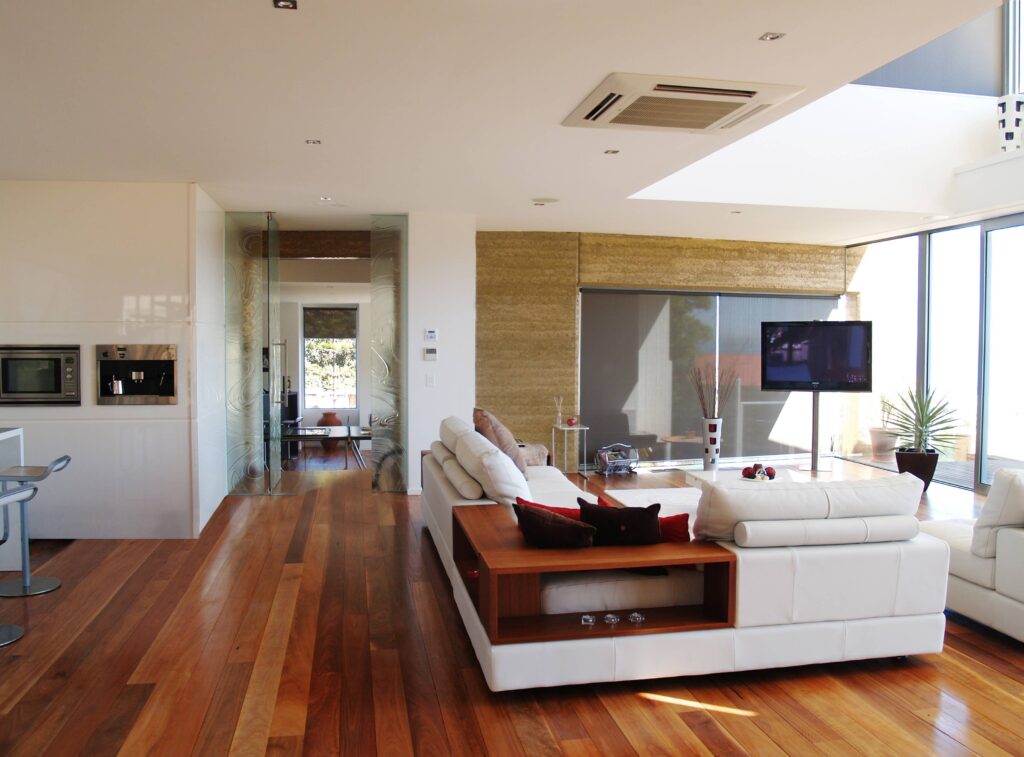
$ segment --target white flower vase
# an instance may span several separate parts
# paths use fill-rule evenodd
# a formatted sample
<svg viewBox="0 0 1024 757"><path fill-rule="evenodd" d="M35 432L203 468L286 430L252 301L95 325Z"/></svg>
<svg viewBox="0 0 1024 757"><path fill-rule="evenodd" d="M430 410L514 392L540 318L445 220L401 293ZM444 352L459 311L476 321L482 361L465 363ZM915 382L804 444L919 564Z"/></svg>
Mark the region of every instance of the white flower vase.
<svg viewBox="0 0 1024 757"><path fill-rule="evenodd" d="M718 469L721 446L721 440L722 418L704 418L702 431L703 437L703 468L705 471Z"/></svg>

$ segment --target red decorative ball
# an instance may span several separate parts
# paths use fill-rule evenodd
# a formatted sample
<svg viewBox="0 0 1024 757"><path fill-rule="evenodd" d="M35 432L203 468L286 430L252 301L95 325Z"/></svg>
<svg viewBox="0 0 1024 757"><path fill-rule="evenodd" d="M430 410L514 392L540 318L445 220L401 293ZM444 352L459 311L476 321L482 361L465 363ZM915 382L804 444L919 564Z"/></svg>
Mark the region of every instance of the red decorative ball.
<svg viewBox="0 0 1024 757"><path fill-rule="evenodd" d="M776 476L776 470L772 467L765 468L765 472L769 479L773 481Z"/></svg>
<svg viewBox="0 0 1024 757"><path fill-rule="evenodd" d="M763 468L762 464L758 463L754 464L752 468L755 473Z"/></svg>
<svg viewBox="0 0 1024 757"><path fill-rule="evenodd" d="M753 479L755 476L755 472L753 467L747 467L742 470L742 475L744 478Z"/></svg>

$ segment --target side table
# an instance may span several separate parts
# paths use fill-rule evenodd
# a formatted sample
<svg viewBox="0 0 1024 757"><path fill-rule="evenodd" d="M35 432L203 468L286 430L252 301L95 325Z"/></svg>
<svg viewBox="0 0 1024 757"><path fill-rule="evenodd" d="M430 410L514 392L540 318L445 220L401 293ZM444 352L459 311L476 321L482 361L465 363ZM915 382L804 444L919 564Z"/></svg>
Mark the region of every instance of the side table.
<svg viewBox="0 0 1024 757"><path fill-rule="evenodd" d="M570 432L582 432L583 436L583 445L581 453L585 462L587 443L587 432L590 428L579 424L572 426L563 423L561 424L554 424L551 431L552 439L551 453L553 462L557 459L556 454L556 432L562 431L563 462L562 473L569 473L568 466L568 436ZM578 459L576 471L581 470Z"/></svg>

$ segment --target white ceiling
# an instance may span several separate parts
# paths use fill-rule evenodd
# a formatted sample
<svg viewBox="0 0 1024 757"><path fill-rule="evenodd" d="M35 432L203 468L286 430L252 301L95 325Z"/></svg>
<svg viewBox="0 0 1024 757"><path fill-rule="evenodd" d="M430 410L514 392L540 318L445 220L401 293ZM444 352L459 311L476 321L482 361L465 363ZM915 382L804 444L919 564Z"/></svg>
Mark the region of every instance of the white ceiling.
<svg viewBox="0 0 1024 757"><path fill-rule="evenodd" d="M594 0L444 0L432 3L389 0L299 0L299 11L275 10L270 0L180 0L173 2L51 0L0 4L0 179L197 181L228 210L276 210L283 229L365 228L372 213L438 210L473 213L481 229L570 230L820 242L862 236L883 225L897 223L905 208L743 207L695 191L687 202L641 202L629 196L768 123L754 120L727 135L571 129L560 121L611 71L798 84L806 91L770 114L782 117L997 5L999 0L864 0L853 4L810 0L653 0L643 3ZM786 38L769 44L756 40L765 31L786 31ZM535 196L559 197L561 203L538 208L528 201ZM318 201L325 194L344 207Z"/></svg>

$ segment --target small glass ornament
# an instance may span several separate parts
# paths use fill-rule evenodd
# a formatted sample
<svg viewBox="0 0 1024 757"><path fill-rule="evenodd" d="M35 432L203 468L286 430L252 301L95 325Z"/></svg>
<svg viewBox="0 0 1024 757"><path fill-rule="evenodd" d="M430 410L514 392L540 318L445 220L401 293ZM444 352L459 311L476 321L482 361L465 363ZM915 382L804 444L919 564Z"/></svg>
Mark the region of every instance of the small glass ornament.
<svg viewBox="0 0 1024 757"><path fill-rule="evenodd" d="M596 616L591 614L585 614L581 616L581 625L592 626L596 624Z"/></svg>
<svg viewBox="0 0 1024 757"><path fill-rule="evenodd" d="M616 624L620 622L619 616L613 613L609 613L604 616L603 620L607 624L612 625Z"/></svg>
<svg viewBox="0 0 1024 757"><path fill-rule="evenodd" d="M644 615L638 611L633 611L629 616L630 622L635 623L642 623L645 619Z"/></svg>

